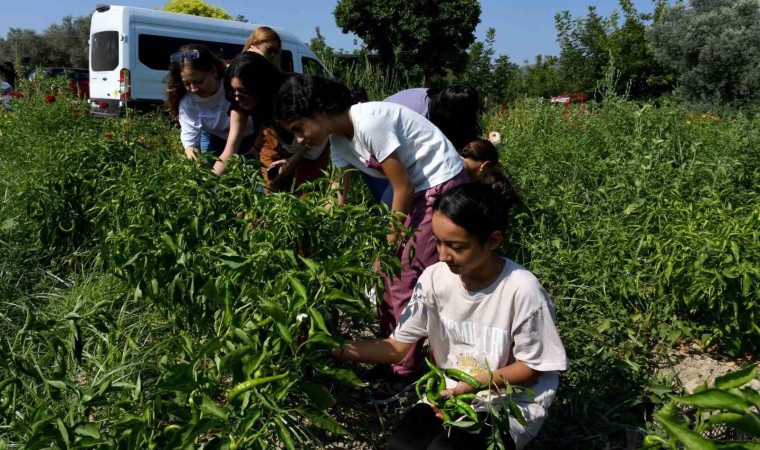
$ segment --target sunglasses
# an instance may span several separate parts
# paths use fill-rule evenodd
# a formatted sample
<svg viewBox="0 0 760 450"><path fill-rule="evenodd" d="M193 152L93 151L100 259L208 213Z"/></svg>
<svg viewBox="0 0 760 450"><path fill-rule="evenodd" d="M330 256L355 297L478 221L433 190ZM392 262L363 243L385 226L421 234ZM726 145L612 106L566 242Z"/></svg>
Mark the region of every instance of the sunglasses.
<svg viewBox="0 0 760 450"><path fill-rule="evenodd" d="M170 62L173 63L180 62L184 60L192 60L197 59L201 56L198 50L190 50L188 51L182 51L174 53L170 55Z"/></svg>
<svg viewBox="0 0 760 450"><path fill-rule="evenodd" d="M242 90L236 90L234 88L232 94L231 92L232 97L236 98L239 101L246 101L252 94L246 91Z"/></svg>
<svg viewBox="0 0 760 450"><path fill-rule="evenodd" d="M255 47L261 51L265 56L269 57L273 57L279 53L280 49L278 46L264 43L260 43L258 44L254 44Z"/></svg>

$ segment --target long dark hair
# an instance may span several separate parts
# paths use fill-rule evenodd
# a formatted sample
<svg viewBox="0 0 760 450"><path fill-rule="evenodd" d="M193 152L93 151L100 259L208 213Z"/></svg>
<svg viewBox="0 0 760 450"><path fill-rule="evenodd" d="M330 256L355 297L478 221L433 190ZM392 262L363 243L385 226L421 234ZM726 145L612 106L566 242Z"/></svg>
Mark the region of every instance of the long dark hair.
<svg viewBox="0 0 760 450"><path fill-rule="evenodd" d="M167 86L165 92L167 96L164 106L175 118L179 116L179 105L180 101L187 91L181 77L181 73L184 68L206 72L214 73L217 78L221 80L224 76L226 68L224 61L213 54L205 45L199 44L189 44L180 48L179 52L186 53L194 50L198 50L198 57L193 59L187 58L183 58L179 61L170 63L170 67L169 72L165 79Z"/></svg>
<svg viewBox="0 0 760 450"><path fill-rule="evenodd" d="M289 121L312 117L318 112L332 115L344 112L354 103L351 90L345 85L337 81L330 80L316 76L306 76L294 75L284 83L276 97L274 114L277 121Z"/></svg>
<svg viewBox="0 0 760 450"><path fill-rule="evenodd" d="M267 125L273 123L273 113L275 97L280 88L289 76L276 67L260 54L252 52L244 52L237 55L231 62L227 70L224 84L227 97L231 104L232 109L237 109L253 116L262 123ZM248 94L252 96L257 103L254 111L242 111L235 98L231 83L231 78L238 78Z"/></svg>
<svg viewBox="0 0 760 450"><path fill-rule="evenodd" d="M481 243L486 241L495 230L506 234L510 210L522 201L521 197L514 185L504 173L494 171L486 174L478 181L457 186L436 197L432 209L442 214L454 223L479 239Z"/></svg>
<svg viewBox="0 0 760 450"><path fill-rule="evenodd" d="M428 89L427 93L429 99L428 116L431 122L437 126L452 143L457 150L461 150L466 144L481 137L483 130L479 123L479 118L482 111L479 94L475 88L465 84L454 84L442 89Z"/></svg>

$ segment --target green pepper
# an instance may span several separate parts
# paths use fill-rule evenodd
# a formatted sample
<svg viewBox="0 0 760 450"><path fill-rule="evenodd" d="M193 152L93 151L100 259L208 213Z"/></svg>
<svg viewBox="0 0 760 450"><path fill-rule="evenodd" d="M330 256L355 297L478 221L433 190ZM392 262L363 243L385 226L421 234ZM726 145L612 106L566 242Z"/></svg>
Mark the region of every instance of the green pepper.
<svg viewBox="0 0 760 450"><path fill-rule="evenodd" d="M289 372L284 372L284 373L277 375L266 377L256 378L240 383L234 387L230 390L227 397L228 403L230 403L236 399L240 395L256 386L278 380L287 377L289 374Z"/></svg>
<svg viewBox="0 0 760 450"><path fill-rule="evenodd" d="M466 383L475 389L483 389L484 387L482 383L481 383L471 375L461 370L451 368L446 370L446 375L458 381L462 381Z"/></svg>
<svg viewBox="0 0 760 450"><path fill-rule="evenodd" d="M419 399L423 398L421 390L425 385L427 381L435 375L435 372L431 371L430 371L419 379L415 385L415 391Z"/></svg>
<svg viewBox="0 0 760 450"><path fill-rule="evenodd" d="M479 422L477 415L472 406L468 404L457 398L454 399L454 404L457 411L466 416L471 420L475 422Z"/></svg>

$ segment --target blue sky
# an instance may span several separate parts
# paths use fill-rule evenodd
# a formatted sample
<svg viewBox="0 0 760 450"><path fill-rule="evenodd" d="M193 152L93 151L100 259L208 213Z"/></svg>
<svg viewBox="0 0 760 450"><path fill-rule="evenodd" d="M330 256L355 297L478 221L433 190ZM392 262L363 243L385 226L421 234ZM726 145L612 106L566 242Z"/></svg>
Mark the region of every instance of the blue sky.
<svg viewBox="0 0 760 450"><path fill-rule="evenodd" d="M596 5L600 13L606 16L615 9L619 9L618 0L481 0L481 22L475 31L481 40L490 26L496 29L495 53L508 55L513 62L520 63L527 59L532 61L536 54L558 55L559 51L554 24L554 15L559 11L568 10L576 17L585 16L588 5ZM343 35L335 23L332 12L338 0L275 0L271 1L237 0L207 0L207 2L222 7L232 15L243 15L253 22L286 28L307 42L315 35L314 27L318 26L330 46L349 50L355 48L353 35ZM40 32L53 23L58 23L66 15L78 16L89 15L98 3L106 3L106 0L32 0L20 1L6 0L0 20L0 37L5 37L11 27L33 29ZM166 0L124 0L113 4L150 8L163 6ZM654 9L652 0L634 0L634 4L640 12L650 12Z"/></svg>

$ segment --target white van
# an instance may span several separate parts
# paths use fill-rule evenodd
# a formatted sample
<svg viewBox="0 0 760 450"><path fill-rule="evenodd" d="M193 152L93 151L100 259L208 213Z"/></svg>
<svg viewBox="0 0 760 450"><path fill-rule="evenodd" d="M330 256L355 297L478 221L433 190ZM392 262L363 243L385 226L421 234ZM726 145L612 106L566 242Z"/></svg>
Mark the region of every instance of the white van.
<svg viewBox="0 0 760 450"><path fill-rule="evenodd" d="M241 51L250 33L262 25L180 14L148 9L113 5L99 5L91 17L90 46L90 105L92 114L101 117L119 117L127 107L141 109L155 108L165 100L164 79L168 73L169 56L185 44L200 43L205 45L223 59L230 60ZM294 35L281 29L274 27L282 41L281 67L283 71L329 76L329 72L310 49Z"/></svg>

